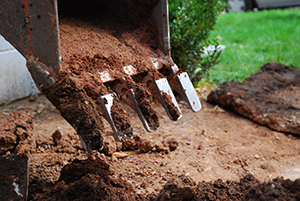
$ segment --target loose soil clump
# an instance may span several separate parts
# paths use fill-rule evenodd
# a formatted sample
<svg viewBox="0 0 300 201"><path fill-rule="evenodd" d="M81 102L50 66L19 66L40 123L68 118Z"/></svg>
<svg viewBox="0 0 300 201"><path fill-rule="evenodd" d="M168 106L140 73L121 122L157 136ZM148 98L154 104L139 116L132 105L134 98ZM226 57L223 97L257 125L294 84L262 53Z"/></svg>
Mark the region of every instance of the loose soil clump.
<svg viewBox="0 0 300 201"><path fill-rule="evenodd" d="M33 116L29 114L24 111L16 111L10 115L5 115L0 117L0 155L21 154L25 154L31 152L31 148L34 147L35 143L32 139L33 131Z"/></svg>
<svg viewBox="0 0 300 201"><path fill-rule="evenodd" d="M300 71L298 68L291 66L286 66L282 64L274 62L270 62L262 66L260 70L254 73L242 83L234 81L226 82L222 84L216 89L210 93L207 99L210 103L217 104L222 107L230 109L244 116L249 118L258 123L269 127L275 130L295 134L300 134L300 123L298 119L300 112L300 98L293 95L300 93Z"/></svg>
<svg viewBox="0 0 300 201"><path fill-rule="evenodd" d="M98 158L94 159L90 158L86 160L75 160L70 164L64 167L61 171L61 175L58 181L54 184L45 184L49 190L44 191L46 189L42 187L37 187L37 189L31 189L35 192L30 195L33 196L29 199L36 200L117 200L137 200L133 190L131 186L127 183L123 181L118 179L114 179L110 177L109 165L102 161Z"/></svg>

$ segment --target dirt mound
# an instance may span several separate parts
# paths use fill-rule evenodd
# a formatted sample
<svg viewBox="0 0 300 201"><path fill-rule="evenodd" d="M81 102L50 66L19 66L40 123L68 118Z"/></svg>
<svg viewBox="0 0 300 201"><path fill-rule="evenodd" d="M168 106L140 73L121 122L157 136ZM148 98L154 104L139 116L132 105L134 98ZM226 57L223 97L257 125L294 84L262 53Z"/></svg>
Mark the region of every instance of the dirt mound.
<svg viewBox="0 0 300 201"><path fill-rule="evenodd" d="M157 194L151 194L143 196L137 194L129 183L120 179L114 178L113 172L110 171L109 166L106 162L98 158L90 158L86 160L74 160L71 164L67 165L62 169L60 179L54 184L45 184L40 187L31 190L31 200L120 200L137 200L166 201L209 200L295 200L299 200L300 196L300 178L294 181L277 178L263 184L252 175L247 175L238 182L234 181L224 181L221 179L211 182L200 182L197 184L190 177L183 175L170 179L164 186L162 190Z"/></svg>
<svg viewBox="0 0 300 201"><path fill-rule="evenodd" d="M258 180L251 174L247 175L238 182L232 181L222 181L222 179L219 179L213 182L200 182L196 186L192 179L183 175L176 178L174 178L167 182L163 189L156 198L151 197L151 200L170 201L168 200L177 201L185 201L190 200L205 201L212 200L210 201L219 200L280 200L299 200L300 198L299 187L300 189L300 179L298 179L294 182L290 180L285 180L281 178L277 178L272 181L266 183L262 183Z"/></svg>
<svg viewBox="0 0 300 201"><path fill-rule="evenodd" d="M112 179L108 164L98 158L94 159L90 158L86 160L74 160L71 164L67 165L62 169L60 179L54 184L45 184L41 187L37 187L36 189L32 189L31 194L32 197L29 199L36 200L117 200L136 200L136 197L132 188L129 184L119 179Z"/></svg>
<svg viewBox="0 0 300 201"><path fill-rule="evenodd" d="M300 115L300 99L294 95L300 93L300 71L298 68L291 66L287 66L275 62L271 62L262 66L260 70L254 73L242 83L234 81L226 82L221 85L215 90L210 93L207 99L209 103L217 104L222 107L231 109L246 117L251 119L260 124L265 125L275 130L289 133L300 134L300 123L297 117Z"/></svg>

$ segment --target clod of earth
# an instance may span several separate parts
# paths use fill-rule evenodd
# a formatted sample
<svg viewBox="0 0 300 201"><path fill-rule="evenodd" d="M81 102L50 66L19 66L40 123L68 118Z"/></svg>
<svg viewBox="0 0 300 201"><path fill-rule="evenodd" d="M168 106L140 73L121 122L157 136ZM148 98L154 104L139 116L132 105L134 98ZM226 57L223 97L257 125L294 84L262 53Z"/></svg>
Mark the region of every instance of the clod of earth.
<svg viewBox="0 0 300 201"><path fill-rule="evenodd" d="M24 111L17 111L11 115L6 116L2 116L0 119L0 155L5 155L8 151L12 154L25 154L30 152L31 148L35 146L35 142L31 139L32 137L32 133L33 127L32 123L33 115L30 115ZM27 146L27 144L30 144L30 147Z"/></svg>
<svg viewBox="0 0 300 201"><path fill-rule="evenodd" d="M207 99L209 103L217 104L224 108L230 109L244 116L249 118L258 123L269 127L278 131L296 134L300 134L300 122L298 118L300 115L300 100L299 96L300 92L300 70L293 66L286 66L282 64L274 62L270 62L262 66L260 70L254 73L243 82L241 83L234 81L226 82L222 84L216 89L210 93Z"/></svg>

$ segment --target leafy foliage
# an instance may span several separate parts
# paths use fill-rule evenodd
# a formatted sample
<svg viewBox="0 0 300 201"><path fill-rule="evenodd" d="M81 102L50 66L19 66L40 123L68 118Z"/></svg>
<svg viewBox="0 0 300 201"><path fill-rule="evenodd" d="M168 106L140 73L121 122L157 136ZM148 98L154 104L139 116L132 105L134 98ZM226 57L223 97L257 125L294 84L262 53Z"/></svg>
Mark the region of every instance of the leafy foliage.
<svg viewBox="0 0 300 201"><path fill-rule="evenodd" d="M202 77L208 75L208 70L220 61L218 59L221 53L220 48L217 48L219 44L216 40L209 41L208 39L210 32L215 24L218 16L225 7L225 3L218 0L173 0L169 1L170 25L171 38L170 40L172 49L171 52L173 60L180 68L189 73L191 79L193 83L199 82ZM209 48L215 51L205 51L208 45L212 45L216 48Z"/></svg>

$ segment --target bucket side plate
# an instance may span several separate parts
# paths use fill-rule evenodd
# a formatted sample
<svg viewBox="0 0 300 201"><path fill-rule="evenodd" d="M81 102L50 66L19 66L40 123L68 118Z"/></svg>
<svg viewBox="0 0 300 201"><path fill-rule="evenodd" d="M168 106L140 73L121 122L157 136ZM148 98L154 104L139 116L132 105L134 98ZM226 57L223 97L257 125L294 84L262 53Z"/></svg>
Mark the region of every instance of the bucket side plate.
<svg viewBox="0 0 300 201"><path fill-rule="evenodd" d="M18 50L28 61L29 56L34 56L58 74L60 70L60 57L59 34L58 23L57 0L42 0L38 1L30 0L2 0L0 4L0 34Z"/></svg>

